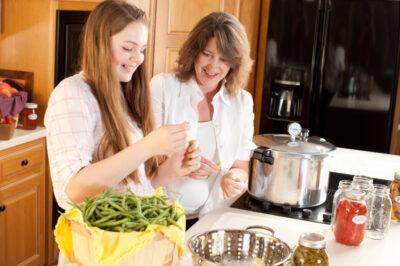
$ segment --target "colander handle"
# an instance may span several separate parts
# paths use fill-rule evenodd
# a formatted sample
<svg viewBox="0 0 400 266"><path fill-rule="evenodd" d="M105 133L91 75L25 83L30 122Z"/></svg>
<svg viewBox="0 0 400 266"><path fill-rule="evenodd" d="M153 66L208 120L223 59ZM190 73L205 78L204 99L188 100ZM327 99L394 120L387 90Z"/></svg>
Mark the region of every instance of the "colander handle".
<svg viewBox="0 0 400 266"><path fill-rule="evenodd" d="M274 230L269 227L265 226L257 225L252 225L254 226L249 226L245 228L245 230L256 229L262 229L268 231L273 237L275 232L274 231Z"/></svg>

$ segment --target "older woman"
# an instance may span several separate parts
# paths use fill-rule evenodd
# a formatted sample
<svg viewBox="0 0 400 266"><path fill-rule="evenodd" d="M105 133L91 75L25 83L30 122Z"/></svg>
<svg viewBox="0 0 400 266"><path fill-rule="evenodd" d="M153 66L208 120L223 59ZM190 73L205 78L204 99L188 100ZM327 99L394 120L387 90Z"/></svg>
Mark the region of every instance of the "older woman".
<svg viewBox="0 0 400 266"><path fill-rule="evenodd" d="M201 167L187 176L176 180L167 186L167 192L170 196L181 202L186 211L188 219L195 218L220 206L229 204L244 192L247 186L249 171L249 161L254 145L252 141L253 131L253 103L251 95L241 88L246 84L251 68L252 61L249 56L250 49L244 27L234 16L221 12L216 12L204 17L194 28L180 50L176 73L160 74L154 77L150 84L152 92L153 106L156 118L156 126L179 123L184 121L191 122L191 129L190 138L197 140L201 153Z"/></svg>

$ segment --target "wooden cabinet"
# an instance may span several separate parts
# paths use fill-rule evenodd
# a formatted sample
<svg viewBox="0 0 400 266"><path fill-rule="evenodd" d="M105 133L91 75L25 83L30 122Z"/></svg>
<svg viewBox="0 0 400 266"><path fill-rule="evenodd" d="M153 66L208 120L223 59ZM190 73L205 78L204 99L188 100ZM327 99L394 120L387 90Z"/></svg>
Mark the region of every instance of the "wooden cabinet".
<svg viewBox="0 0 400 266"><path fill-rule="evenodd" d="M44 139L41 139L0 151L0 265L14 266L15 265L43 265L45 255L44 251L45 243L45 144Z"/></svg>

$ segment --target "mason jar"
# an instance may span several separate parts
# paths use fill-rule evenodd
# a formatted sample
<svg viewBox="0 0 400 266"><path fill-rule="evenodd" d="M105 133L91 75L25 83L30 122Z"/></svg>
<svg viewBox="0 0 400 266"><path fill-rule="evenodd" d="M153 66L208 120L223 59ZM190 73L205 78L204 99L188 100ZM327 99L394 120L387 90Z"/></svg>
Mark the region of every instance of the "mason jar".
<svg viewBox="0 0 400 266"><path fill-rule="evenodd" d="M367 225L366 230L366 237L373 239L383 239L388 230L390 225L392 205L392 202L390 198L388 186L384 185L376 184L375 183L374 188L372 195L372 201L371 206L369 212Z"/></svg>
<svg viewBox="0 0 400 266"><path fill-rule="evenodd" d="M392 202L392 213L391 217L392 221L400 222L400 171L399 171L395 173L394 180L391 182L390 187L390 195Z"/></svg>
<svg viewBox="0 0 400 266"><path fill-rule="evenodd" d="M333 198L332 205L332 211L331 226L333 230L334 228L335 221L336 215L336 209L337 205L340 200L344 195L344 190L349 188L351 186L352 182L351 180L342 180L340 181L339 182L338 188L336 191Z"/></svg>
<svg viewBox="0 0 400 266"><path fill-rule="evenodd" d="M358 189L365 192L365 199L364 199L367 206L367 209L370 210L371 208L374 187L373 184L373 179L369 177L365 176L354 176L353 179L352 186L354 189ZM368 227L368 218L367 220L366 227Z"/></svg>
<svg viewBox="0 0 400 266"><path fill-rule="evenodd" d="M339 202L336 209L336 217L334 226L334 230L335 240L339 243L351 246L357 246L363 241L365 233L368 212L367 207L365 200L365 192L359 189L352 187L344 191L344 196Z"/></svg>
<svg viewBox="0 0 400 266"><path fill-rule="evenodd" d="M315 265L328 266L329 264L328 254L326 252L326 241L324 236L320 234L316 233L302 233L299 238L298 245L295 249L293 254L292 261L293 266L313 266Z"/></svg>

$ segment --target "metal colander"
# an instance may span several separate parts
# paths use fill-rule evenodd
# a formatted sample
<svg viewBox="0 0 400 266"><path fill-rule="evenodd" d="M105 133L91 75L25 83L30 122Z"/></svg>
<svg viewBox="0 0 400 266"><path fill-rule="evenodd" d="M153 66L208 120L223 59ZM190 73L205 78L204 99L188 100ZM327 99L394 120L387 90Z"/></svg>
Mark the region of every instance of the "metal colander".
<svg viewBox="0 0 400 266"><path fill-rule="evenodd" d="M231 266L242 265L269 265L282 265L290 258L291 252L290 247L284 242L274 236L274 231L268 227L260 226L251 226L243 230L216 230L210 231L193 236L188 243L195 265L227 265ZM272 235L253 231L249 229L263 229L268 231Z"/></svg>

